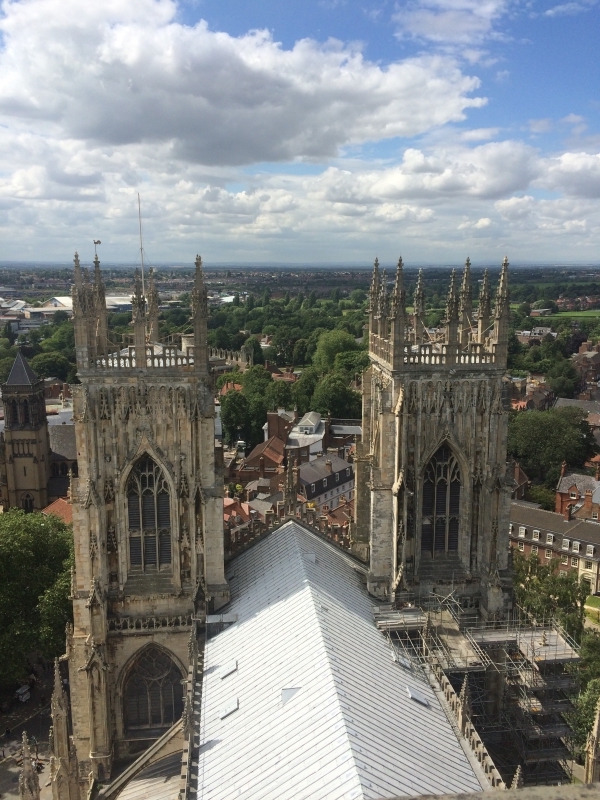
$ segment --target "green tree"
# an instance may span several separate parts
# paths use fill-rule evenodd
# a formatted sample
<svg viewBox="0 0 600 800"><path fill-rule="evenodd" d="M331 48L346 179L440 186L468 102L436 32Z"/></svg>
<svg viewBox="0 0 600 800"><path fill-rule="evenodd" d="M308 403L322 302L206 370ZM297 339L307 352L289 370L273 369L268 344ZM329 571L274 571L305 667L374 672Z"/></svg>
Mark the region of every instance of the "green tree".
<svg viewBox="0 0 600 800"><path fill-rule="evenodd" d="M0 383L4 383L7 379L11 369L14 362L14 357L7 357L0 360Z"/></svg>
<svg viewBox="0 0 600 800"><path fill-rule="evenodd" d="M349 387L343 377L334 373L323 377L316 386L311 403L311 408L325 416L330 413L332 417L357 419L361 416L361 395Z"/></svg>
<svg viewBox="0 0 600 800"><path fill-rule="evenodd" d="M369 357L367 352L363 350L357 350L357 351L337 353L334 360L334 371L344 374L349 382L353 379L356 374L361 374L369 365Z"/></svg>
<svg viewBox="0 0 600 800"><path fill-rule="evenodd" d="M40 353L31 360L31 366L40 378L55 377L63 381L65 381L73 365L66 357L56 352L48 352L46 353Z"/></svg>
<svg viewBox="0 0 600 800"><path fill-rule="evenodd" d="M541 564L536 554L526 557L513 550L514 564L514 588L516 601L539 621L555 618L569 634L579 640L583 632L585 613L584 609L588 588L583 579L579 580L575 572L560 572L558 559L554 559L548 564Z"/></svg>
<svg viewBox="0 0 600 800"><path fill-rule="evenodd" d="M543 509L550 511L554 511L555 507L555 492L543 486L537 485L531 485L527 490L527 499L532 502L540 504Z"/></svg>
<svg viewBox="0 0 600 800"><path fill-rule="evenodd" d="M221 419L224 439L229 445L233 445L239 438L245 439L249 438L250 432L250 406L247 398L240 391L230 390L221 398Z"/></svg>
<svg viewBox="0 0 600 800"><path fill-rule="evenodd" d="M301 416L311 409L311 401L316 387L319 381L319 376L317 370L312 367L309 367L303 370L299 379L292 387L292 400L298 411Z"/></svg>
<svg viewBox="0 0 600 800"><path fill-rule="evenodd" d="M574 712L568 715L568 720L574 732L575 744L580 749L585 747L588 735L591 731L594 723L597 705L600 697L600 678L594 678L588 684L586 688L575 701L574 706Z"/></svg>
<svg viewBox="0 0 600 800"><path fill-rule="evenodd" d="M586 418L586 413L576 408L567 407L545 411L529 411L513 415L509 423L508 440L508 453L518 461L531 479L543 479L549 488L554 488L559 477L561 464L564 460L572 467L581 467L589 457L597 453L599 449Z"/></svg>
<svg viewBox="0 0 600 800"><path fill-rule="evenodd" d="M50 658L64 651L64 629L71 613L68 597L70 590L70 569L72 561L72 532L58 517L37 513L26 514L18 510L11 510L0 516L0 665L0 684L9 688L27 674L27 657L37 651Z"/></svg>
<svg viewBox="0 0 600 800"><path fill-rule="evenodd" d="M314 367L322 373L328 372L333 368L335 359L338 354L355 351L359 348L353 336L344 330L336 329L323 333L319 338L316 350L312 359Z"/></svg>
<svg viewBox="0 0 600 800"><path fill-rule="evenodd" d="M264 364L264 358L263 351L257 338L252 336L245 341L244 346L251 353L253 357L253 361L254 365L260 364Z"/></svg>
<svg viewBox="0 0 600 800"><path fill-rule="evenodd" d="M273 381L268 385L266 393L266 399L268 410L275 410L278 408L290 409L292 405L292 394L290 384L286 381L279 380Z"/></svg>

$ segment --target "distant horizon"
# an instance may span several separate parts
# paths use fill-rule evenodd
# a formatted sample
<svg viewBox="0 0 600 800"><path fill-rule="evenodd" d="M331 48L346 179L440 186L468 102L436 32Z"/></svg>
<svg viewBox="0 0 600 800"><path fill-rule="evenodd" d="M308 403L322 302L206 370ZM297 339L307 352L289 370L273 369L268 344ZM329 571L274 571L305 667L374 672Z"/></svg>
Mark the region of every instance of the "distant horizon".
<svg viewBox="0 0 600 800"><path fill-rule="evenodd" d="M248 270L253 269L283 269L308 270L312 269L365 271L373 269L373 263L349 262L285 262L281 261L239 262L220 261L209 262L203 260L203 267L208 270L213 269L219 270L234 269ZM556 263L537 261L521 261L509 264L511 270L538 268L539 269L585 269L600 270L600 262L574 262ZM0 262L0 269L17 269L25 267L29 269L72 269L72 263L59 261L28 261L6 260ZM429 261L404 263L405 270L418 269L464 269L464 262L447 262L433 263ZM152 268L161 269L168 268L194 270L194 262L168 261L145 264L146 271ZM140 267L139 262L115 261L101 261L101 269L135 269ZM479 262L471 261L471 269L500 269L501 262L483 261ZM397 262L379 260L380 268L388 270L396 268ZM81 261L84 268L92 264L91 258L89 262Z"/></svg>

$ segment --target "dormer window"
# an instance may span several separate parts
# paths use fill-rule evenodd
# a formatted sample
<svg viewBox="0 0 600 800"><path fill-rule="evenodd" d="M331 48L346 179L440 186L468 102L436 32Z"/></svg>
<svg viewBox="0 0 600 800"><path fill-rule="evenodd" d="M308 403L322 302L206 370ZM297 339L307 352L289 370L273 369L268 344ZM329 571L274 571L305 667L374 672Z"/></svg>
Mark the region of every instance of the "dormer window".
<svg viewBox="0 0 600 800"><path fill-rule="evenodd" d="M548 533L546 537L546 543L548 544L552 544L554 541L554 536L552 533Z"/></svg>
<svg viewBox="0 0 600 800"><path fill-rule="evenodd" d="M580 550L580 542L576 541L575 540L572 544L572 551L578 553Z"/></svg>
<svg viewBox="0 0 600 800"><path fill-rule="evenodd" d="M586 555L589 556L593 556L594 554L594 546L592 545L587 545L586 548Z"/></svg>
<svg viewBox="0 0 600 800"><path fill-rule="evenodd" d="M534 540L538 541L540 537L540 531L538 530L534 530L532 536L533 540Z"/></svg>
<svg viewBox="0 0 600 800"><path fill-rule="evenodd" d="M526 528L523 526L521 526L520 525L518 534L519 538L524 538L526 534Z"/></svg>
<svg viewBox="0 0 600 800"><path fill-rule="evenodd" d="M562 549L564 550L568 550L570 545L570 540L566 538L563 538L562 545Z"/></svg>
<svg viewBox="0 0 600 800"><path fill-rule="evenodd" d="M577 492L572 490L571 490L569 494L570 499L572 499L576 500L578 497Z"/></svg>
<svg viewBox="0 0 600 800"><path fill-rule="evenodd" d="M327 487L327 478L324 478L322 484L323 482L323 488Z"/></svg>

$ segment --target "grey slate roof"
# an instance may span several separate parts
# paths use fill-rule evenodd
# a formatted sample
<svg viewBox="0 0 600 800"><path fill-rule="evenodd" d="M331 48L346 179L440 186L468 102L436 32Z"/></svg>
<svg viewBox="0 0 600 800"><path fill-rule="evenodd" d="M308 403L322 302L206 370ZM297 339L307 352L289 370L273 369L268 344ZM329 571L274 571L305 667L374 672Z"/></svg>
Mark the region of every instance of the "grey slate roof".
<svg viewBox="0 0 600 800"><path fill-rule="evenodd" d="M30 386L38 383L40 379L31 367L20 351L18 351L5 385L14 386Z"/></svg>
<svg viewBox="0 0 600 800"><path fill-rule="evenodd" d="M331 460L332 469L332 473L343 471L349 467L353 467L353 465L341 458L335 454L329 454L326 456L321 456L312 461L300 465L299 474L300 481L307 484L314 483L330 475L326 462Z"/></svg>
<svg viewBox="0 0 600 800"><path fill-rule="evenodd" d="M600 401L588 401L564 398L558 398L555 405L556 408L567 407L575 407L588 413L600 414Z"/></svg>
<svg viewBox="0 0 600 800"><path fill-rule="evenodd" d="M596 544L600 544L600 524L584 520L573 520L567 521L562 515L557 513L529 507L518 502L512 502L511 506L510 519L511 523L537 529Z"/></svg>
<svg viewBox="0 0 600 800"><path fill-rule="evenodd" d="M50 447L52 454L66 460L74 461L77 460L77 452L75 436L75 428L74 424L61 424L48 427Z"/></svg>
<svg viewBox="0 0 600 800"><path fill-rule="evenodd" d="M389 643L375 626L370 599L359 578L355 561L292 520L228 563L232 600L223 613L237 615L237 621L208 640L205 651L197 796L207 800L346 800L480 791L487 781L467 757L433 689L418 668L409 669L394 661ZM426 704L422 704L408 694L416 689Z"/></svg>
<svg viewBox="0 0 600 800"><path fill-rule="evenodd" d="M593 476L573 472L569 472L559 479L557 491L563 493L568 492L570 488L574 485L577 487L579 494L584 495L586 490L589 490L593 492L600 486L600 482L595 480Z"/></svg>

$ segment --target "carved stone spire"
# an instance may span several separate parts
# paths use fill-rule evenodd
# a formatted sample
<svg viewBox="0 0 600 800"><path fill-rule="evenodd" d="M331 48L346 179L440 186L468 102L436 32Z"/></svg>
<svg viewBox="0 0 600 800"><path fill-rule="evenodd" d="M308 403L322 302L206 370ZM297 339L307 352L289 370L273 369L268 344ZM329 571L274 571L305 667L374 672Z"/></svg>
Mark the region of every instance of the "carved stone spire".
<svg viewBox="0 0 600 800"><path fill-rule="evenodd" d="M425 324L424 326L425 303L425 298L423 286L423 272L422 268L419 272L413 300L414 315L413 322L415 344L421 344L424 340Z"/></svg>
<svg viewBox="0 0 600 800"><path fill-rule="evenodd" d="M495 313L495 318L498 319L499 317L507 315L509 311L508 269L509 265L508 259L506 256L503 260L499 284L498 286Z"/></svg>
<svg viewBox="0 0 600 800"><path fill-rule="evenodd" d="M51 700L51 713L53 725L53 754L58 758L69 758L68 713L68 699L63 687L58 659L55 659L54 682L54 687Z"/></svg>
<svg viewBox="0 0 600 800"><path fill-rule="evenodd" d="M466 735L466 729L472 713L471 696L468 681L468 676L465 675L461 690L459 697L459 704L457 716L457 720L462 734Z"/></svg>
<svg viewBox="0 0 600 800"><path fill-rule="evenodd" d="M521 765L519 764L515 772L510 788L511 790L523 788L524 782Z"/></svg>
<svg viewBox="0 0 600 800"><path fill-rule="evenodd" d="M22 763L21 772L19 778L19 792L21 800L39 800L40 796L40 790L38 774L32 762L31 754L29 748L26 732L23 732L22 745Z"/></svg>
<svg viewBox="0 0 600 800"><path fill-rule="evenodd" d="M406 327L406 294L403 279L403 262L401 256L397 264L394 289L392 295L391 310L390 314L391 318L391 339L393 347L393 362L394 369L398 369L402 363L404 351L404 343Z"/></svg>
<svg viewBox="0 0 600 800"><path fill-rule="evenodd" d="M76 288L82 288L82 278L80 262L79 256L77 250L74 255L74 283Z"/></svg>
<svg viewBox="0 0 600 800"><path fill-rule="evenodd" d="M208 374L208 354L207 331L208 305L207 292L204 280L202 262L201 256L197 255L195 262L195 275L194 288L192 294L192 310L194 326L194 364L197 372L204 374Z"/></svg>
<svg viewBox="0 0 600 800"><path fill-rule="evenodd" d="M459 301L456 286L456 274L454 269L451 275L451 280L447 299L446 310L446 343L452 345L457 344L458 338L459 310Z"/></svg>
<svg viewBox="0 0 600 800"><path fill-rule="evenodd" d="M140 272L136 268L135 277L134 292L132 296L132 319L134 331L135 362L138 369L146 366L146 304L142 289Z"/></svg>
<svg viewBox="0 0 600 800"><path fill-rule="evenodd" d="M508 340L510 309L508 283L508 271L509 263L507 257L505 257L502 264L499 286L498 286L494 316L494 324L493 341L495 345L495 351L496 361L501 365L506 366L508 347Z"/></svg>
<svg viewBox="0 0 600 800"><path fill-rule="evenodd" d="M381 285L379 270L379 263L378 258L375 258L372 279L369 294L369 304L368 308L369 318L369 332L376 335L380 334L378 321L379 317L379 304Z"/></svg>
<svg viewBox="0 0 600 800"><path fill-rule="evenodd" d="M158 342L159 338L159 325L158 321L159 313L159 295L155 284L154 275L154 270L151 268L149 276L147 298L148 303L147 314L148 340L151 342Z"/></svg>
<svg viewBox="0 0 600 800"><path fill-rule="evenodd" d="M469 344L471 336L472 302L471 269L471 264L470 259L468 256L465 263L460 293L459 306L460 328L460 342L463 347Z"/></svg>
<svg viewBox="0 0 600 800"><path fill-rule="evenodd" d="M100 263L97 253L94 259L94 280L93 291L95 315L95 330L92 332L93 344L92 350L95 355L100 355L107 352L108 336L108 328L106 302L105 289L100 268Z"/></svg>
<svg viewBox="0 0 600 800"><path fill-rule="evenodd" d="M77 252L75 252L74 259L74 283L72 287L71 293L73 305L73 316L75 347L77 365L79 369L87 369L89 365L90 348L89 337L89 314L86 293L82 278L82 272L79 257Z"/></svg>
<svg viewBox="0 0 600 800"><path fill-rule="evenodd" d="M491 295L489 283L489 276L487 268L484 274L479 296L478 317L478 340L480 344L485 344L485 340L489 335L488 329L490 324L491 312Z"/></svg>
<svg viewBox="0 0 600 800"><path fill-rule="evenodd" d="M387 285L387 278L386 271L383 269L381 281L381 288L379 294L378 310L377 315L379 319L379 336L387 338L388 334L389 297Z"/></svg>

